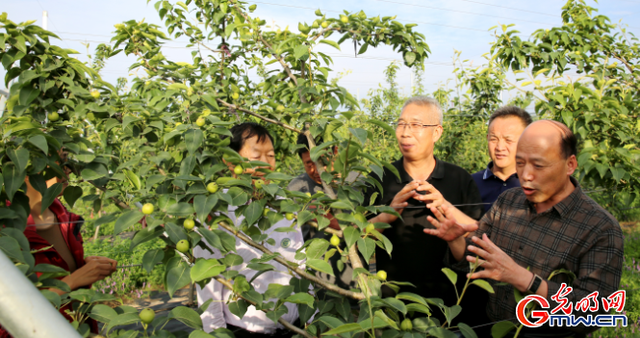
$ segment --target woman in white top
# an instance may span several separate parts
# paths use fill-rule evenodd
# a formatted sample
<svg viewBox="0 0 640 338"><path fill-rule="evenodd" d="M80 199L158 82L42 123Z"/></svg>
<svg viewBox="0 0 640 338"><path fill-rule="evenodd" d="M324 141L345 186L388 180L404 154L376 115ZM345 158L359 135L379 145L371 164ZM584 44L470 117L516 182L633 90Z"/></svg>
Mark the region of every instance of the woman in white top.
<svg viewBox="0 0 640 338"><path fill-rule="evenodd" d="M289 337L293 335L280 324L269 319L264 311L256 310L254 306L249 306L243 318L239 318L230 312L226 302L233 293L217 281L213 280L203 288L197 287L198 304L201 305L210 299L214 300L201 316L205 332L210 332L218 328L228 328L232 330L237 338L246 337ZM230 147L249 160L266 162L270 164L271 170L275 170L275 155L272 138L265 128L255 123L247 122L234 126L231 130L232 136ZM295 253L305 242L299 229L291 232L274 232L277 227L290 227L293 221L283 219L265 232L275 242L273 246L265 242L264 246L273 252L279 253L288 261L296 262ZM264 294L270 284L274 283L288 285L291 277L285 266L273 260L266 263L274 266L275 270L269 271L260 275L251 282L257 292ZM236 244L237 254L243 258L243 263L229 268L238 271L246 277L248 282L258 272L246 267L252 259L262 257L263 253L236 238ZM222 255L219 250L213 248L213 254L196 246L193 253L196 257L220 259ZM298 313L296 304L285 303L288 312L280 318L292 323L298 319ZM237 228L245 216L236 217L235 212L236 207L230 205L226 214ZM255 176L263 175L248 168L245 173L251 172Z"/></svg>

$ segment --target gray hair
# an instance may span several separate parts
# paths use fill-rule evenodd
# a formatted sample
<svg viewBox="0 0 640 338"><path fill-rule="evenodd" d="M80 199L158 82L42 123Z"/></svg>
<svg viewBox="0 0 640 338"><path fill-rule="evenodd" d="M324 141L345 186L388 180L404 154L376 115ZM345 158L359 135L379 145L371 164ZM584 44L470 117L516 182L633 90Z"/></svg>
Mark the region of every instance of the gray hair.
<svg viewBox="0 0 640 338"><path fill-rule="evenodd" d="M430 107L436 110L438 115L438 122L441 126L443 122L443 113L441 107L439 103L436 99L426 96L415 96L408 99L403 105L402 110L409 105L414 104L420 106L426 107Z"/></svg>

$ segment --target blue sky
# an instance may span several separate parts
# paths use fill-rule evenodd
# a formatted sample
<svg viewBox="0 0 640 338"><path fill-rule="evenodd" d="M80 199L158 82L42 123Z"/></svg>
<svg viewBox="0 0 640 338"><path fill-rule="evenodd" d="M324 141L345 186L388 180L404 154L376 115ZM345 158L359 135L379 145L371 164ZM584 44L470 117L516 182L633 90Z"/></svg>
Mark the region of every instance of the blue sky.
<svg viewBox="0 0 640 338"><path fill-rule="evenodd" d="M424 84L428 90L432 90L452 77L452 58L454 50L462 50L462 57L474 65L482 64L481 55L489 51L489 44L493 39L489 28L495 25L514 23L525 37L538 28L548 28L561 24L560 13L565 1L553 0L523 1L471 0L384 0L322 1L300 0L296 1L274 0L257 1L258 9L253 13L270 23L295 29L299 21L313 22L316 17L313 12L319 8L331 16L337 16L342 10L355 11L364 10L367 15L397 15L398 22L419 24L414 29L424 34L432 53L426 63ZM89 54L100 42L109 42L114 24L133 19L162 25L153 6L156 1L131 0L87 1L71 0L0 0L0 11L8 13L9 19L15 22L35 20L41 25L43 9L48 11L48 29L59 35L63 41L56 41L60 46L77 50L79 59L86 60L87 49L83 44L89 44ZM376 88L383 80L383 71L393 59L400 60L401 56L395 53L389 48L369 49L363 58L354 59L352 49L346 43L341 51L331 50L331 54L335 56L333 70L337 72L350 72L339 82L361 98L372 88ZM640 33L640 0L614 0L588 3L599 9L599 13L608 16L614 23L620 20L629 25L630 32ZM109 61L102 73L103 78L112 83L119 77L132 75L127 69L135 60L119 55ZM185 41L169 41L162 52L173 61L190 61L190 50L185 48ZM398 81L403 90L409 91L410 86L410 70L403 66L398 75ZM0 69L0 76L4 77L4 71Z"/></svg>

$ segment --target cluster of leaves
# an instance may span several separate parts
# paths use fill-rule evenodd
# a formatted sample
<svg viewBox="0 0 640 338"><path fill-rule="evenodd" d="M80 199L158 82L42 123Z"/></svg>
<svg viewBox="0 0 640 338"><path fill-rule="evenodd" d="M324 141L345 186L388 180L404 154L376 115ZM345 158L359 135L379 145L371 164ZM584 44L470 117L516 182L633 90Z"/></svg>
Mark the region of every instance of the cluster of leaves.
<svg viewBox="0 0 640 338"><path fill-rule="evenodd" d="M578 171L577 175L583 182L596 187L610 189L612 198L627 206L640 196L639 168L638 161L640 154L636 141L640 135L640 124L637 119L640 100L639 89L640 70L637 65L640 57L639 45L636 38L623 27L611 23L607 16L593 15L597 10L589 6L582 0L570 0L562 9L563 26L535 31L528 41L522 40L516 31L505 25L491 49L492 59L508 70L512 70L518 74L528 74L528 78L519 79L515 87L534 96L537 115L563 121L579 137ZM578 75L573 77L565 76L574 72ZM524 90L525 85L532 90Z"/></svg>
<svg viewBox="0 0 640 338"><path fill-rule="evenodd" d="M367 153L364 146L376 140L367 129L394 132L386 123L371 118L364 124L349 124L354 114L340 107L358 104L346 90L328 79L331 61L320 46L338 47L349 38L362 52L385 43L404 55L406 65L421 65L429 50L422 35L388 17L369 18L363 13L345 13L338 18L329 18L319 11L313 25L300 24L300 33L267 30L262 19L249 17L253 6L230 0L171 4L163 0L155 4L169 34L189 36L191 45L199 47L191 63L172 62L162 55L162 42L168 38L156 25L133 21L117 24L113 44L99 46L93 64L98 70L113 56L121 52L138 57L132 68L148 75L134 79L129 91L102 81L96 71L68 56L74 51L63 50L48 43L54 35L28 23L14 24L3 13L0 56L8 73L4 83L11 88L7 112L0 120L2 169L1 217L4 227L1 239L9 244L1 247L56 305L61 304L47 288L56 287L70 291L49 274L33 277L44 267L35 266L23 232L29 212L25 178L43 195L43 211L62 192L62 185L45 186L48 178L64 176L63 165L74 169L63 198L71 208L76 200L91 201L96 215L108 204L120 209L95 220L95 225L114 223L114 236L142 221L147 226L135 233L129 250L159 238L165 246L148 250L141 259L148 272L159 262L164 270L163 283L170 294L192 282L204 284L214 279L233 290L235 297L229 308L241 317L249 304L266 312L270 319L283 322L284 302L297 303L304 323L317 310L313 322L295 331L304 337L334 329L342 332L365 331L387 328L391 337L401 335L400 321L417 313L427 314L414 331L443 336L447 331L429 320L429 303L449 313L451 321L457 312L435 300L404 294L382 300L379 296L382 283L393 286L400 282L383 281L363 270L361 260L368 261L377 246L391 253L392 245L377 229L367 229L366 213L395 212L390 207L366 206L359 189L367 182L366 173L391 166ZM318 146L312 143L311 156L322 169L322 160L334 163L322 175L326 193L309 196L281 188L293 177L263 168L267 163L247 160L229 148L229 127L238 121L267 121L277 137L277 150L291 150L297 132L311 137L322 135L328 141ZM290 262L262 246L275 244L268 234L277 222L295 213L293 226L277 231L296 231L303 224L313 220L321 230L329 225L326 213L331 212L339 221L346 246L345 250L328 250L329 244L324 238L308 241L296 256L297 262ZM109 299L91 290L67 294L76 301L72 311L76 326L87 335L86 317L106 323L104 333L112 337L132 334L112 329L141 320L127 307L112 309L98 303ZM235 251L237 238L261 249L265 255L247 266L259 272L274 270L273 262L281 263L296 275L289 286L272 284L264 295L257 292L251 282L232 268L244 261ZM359 288L347 291L317 279L316 272L334 273L327 259L336 254L356 267ZM173 317L203 332L198 311L176 307L171 315L150 323L154 335L168 335L162 326ZM249 174L231 174L228 164L265 172L265 182L254 181ZM194 247L222 252L223 259L196 259L192 253ZM353 316L344 295L362 301L360 315ZM315 288L327 289L322 300L308 292L311 279ZM234 225L225 213L233 206L242 223ZM156 209L146 215L135 205L151 203ZM362 180L346 182L347 173L360 171ZM257 69L262 81L250 81L247 71ZM196 25L185 18L188 11L205 23ZM70 154L68 162L59 156L62 148ZM332 144L340 149L337 155L330 151ZM196 219L196 227L185 225Z"/></svg>

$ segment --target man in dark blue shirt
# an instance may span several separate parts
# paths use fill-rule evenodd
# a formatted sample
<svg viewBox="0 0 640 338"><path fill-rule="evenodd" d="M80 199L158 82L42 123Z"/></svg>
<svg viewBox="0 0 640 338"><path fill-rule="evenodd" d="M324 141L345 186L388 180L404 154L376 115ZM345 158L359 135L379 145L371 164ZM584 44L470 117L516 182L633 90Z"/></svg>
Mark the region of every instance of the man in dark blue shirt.
<svg viewBox="0 0 640 338"><path fill-rule="evenodd" d="M486 169L480 171L472 175L473 178L480 192L482 200L484 204L484 212L488 211L501 193L511 188L520 187L519 179L516 173L516 168L515 157L518 141L523 131L532 121L530 114L518 107L512 106L508 106L497 109L490 117L487 137L489 153L492 161L488 164Z"/></svg>

